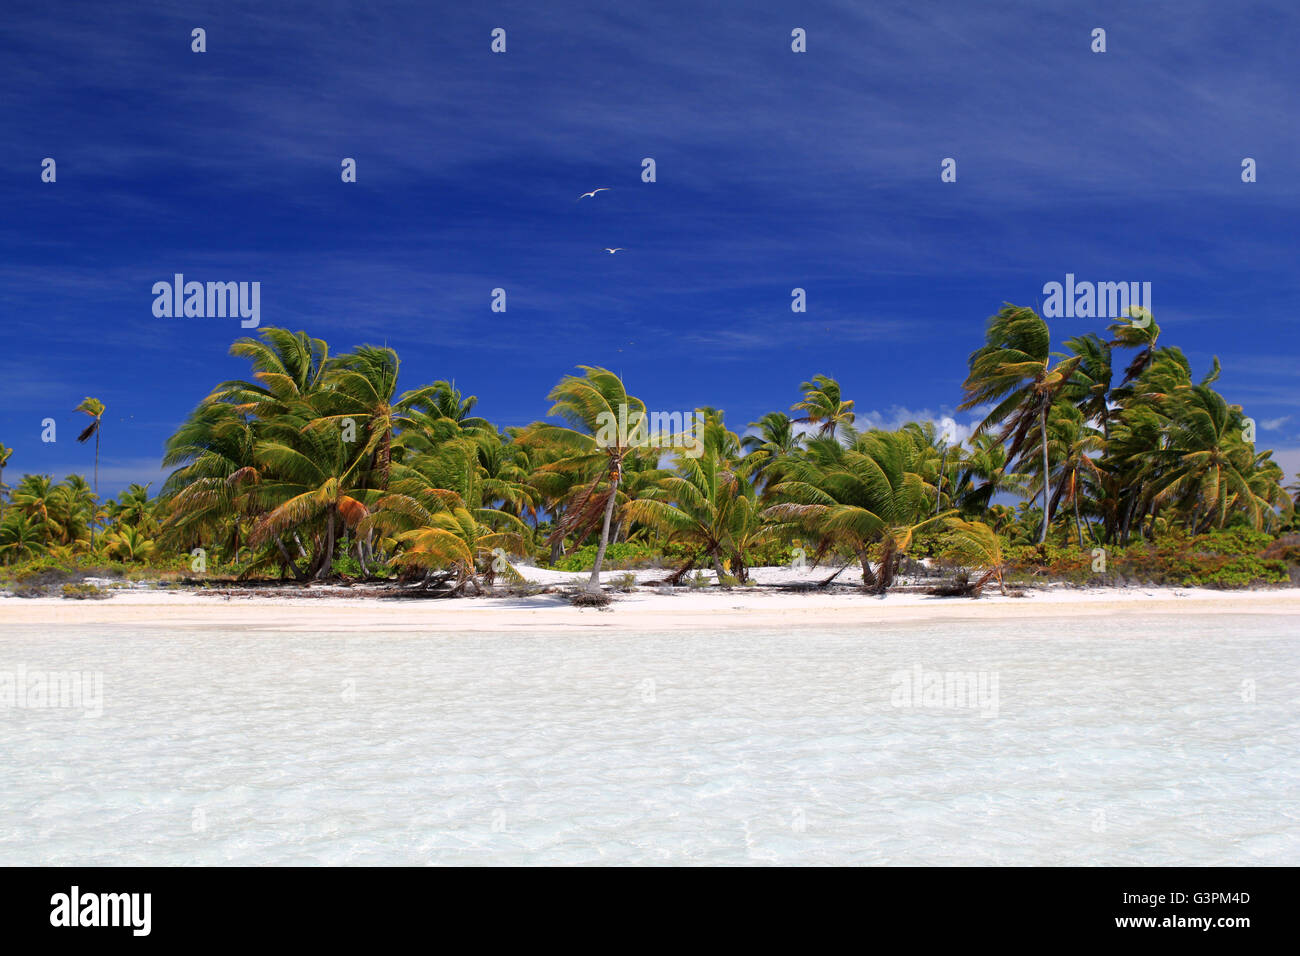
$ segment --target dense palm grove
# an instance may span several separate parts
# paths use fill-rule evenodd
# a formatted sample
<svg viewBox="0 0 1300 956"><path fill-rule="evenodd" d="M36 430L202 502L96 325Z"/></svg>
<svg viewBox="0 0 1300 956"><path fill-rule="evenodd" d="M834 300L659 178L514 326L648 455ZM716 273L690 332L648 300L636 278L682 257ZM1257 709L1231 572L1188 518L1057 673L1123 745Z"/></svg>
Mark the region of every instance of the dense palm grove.
<svg viewBox="0 0 1300 956"><path fill-rule="evenodd" d="M1257 544L1292 527L1293 502L1270 452L1255 449L1251 422L1214 389L1218 363L1198 378L1179 348L1159 343L1159 327L1142 313L1066 342L1064 354L1051 353L1048 325L1030 309L1008 306L989 320L985 344L971 355L960 407L985 416L969 441L951 442L930 423L911 423L895 431L855 429L854 404L827 375L804 382L793 405L733 432L718 409L704 408L702 441L689 451L646 440L647 409L612 371L583 366L554 386L547 422L501 429L473 414L476 402L446 380L399 393L399 358L392 349L367 346L334 356L322 340L276 328L234 343L231 353L249 362L248 379L221 383L204 399L166 444L163 464L173 471L156 497L138 485L103 503L85 479L26 475L11 488L2 482L9 451L0 445L0 563L103 560L159 566L193 566L193 555L230 576L311 579L394 576L459 593L478 593L498 578L517 582L520 559L591 572L590 587L598 587L602 565L636 556L661 562L670 580L708 568L724 585L745 584L753 566L801 560L837 569L860 567L864 587L879 592L891 586L904 557L930 556L999 577L1013 552L1046 565L1066 553L1122 552L1137 544L1195 550L1188 542L1232 530L1258 533ZM92 419L80 440L94 438L96 471L104 405L89 397L78 409ZM621 415L630 427L611 438L601 424Z"/></svg>

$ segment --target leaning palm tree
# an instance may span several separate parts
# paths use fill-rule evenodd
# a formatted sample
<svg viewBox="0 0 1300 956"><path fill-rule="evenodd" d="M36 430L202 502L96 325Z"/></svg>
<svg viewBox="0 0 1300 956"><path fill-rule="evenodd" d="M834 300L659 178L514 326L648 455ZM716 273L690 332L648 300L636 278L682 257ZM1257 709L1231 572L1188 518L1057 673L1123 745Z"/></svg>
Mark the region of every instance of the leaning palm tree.
<svg viewBox="0 0 1300 956"><path fill-rule="evenodd" d="M0 443L0 515L3 515L4 505L4 493L7 488L3 481L3 472L13 452L12 449Z"/></svg>
<svg viewBox="0 0 1300 956"><path fill-rule="evenodd" d="M1010 439L1008 459L1023 458L1029 430L1038 425L1042 458L1042 487L1043 513L1039 541L1045 543L1050 522L1050 474L1048 424L1050 409L1070 381L1082 359L1079 355L1064 359L1053 366L1048 325L1032 309L1008 304L988 321L985 345L970 356L968 376L963 386L965 399L958 409L964 410L990 402L997 403L976 429L977 434L996 425L1003 425L1000 440Z"/></svg>
<svg viewBox="0 0 1300 956"><path fill-rule="evenodd" d="M103 403L94 397L87 397L73 410L87 415L93 420L77 437L78 443L84 443L94 436L95 442L94 477L93 489L96 496L98 495L98 464L102 418L106 409ZM92 549L94 544L94 524L92 523L90 530Z"/></svg>
<svg viewBox="0 0 1300 956"><path fill-rule="evenodd" d="M986 524L979 521L970 521L953 516L945 523L949 534L946 539L942 556L945 560L974 568L984 568L984 574L970 584L970 593L976 596L991 579L996 579L1002 594L1007 594L1003 575L1005 562L1000 537Z"/></svg>
<svg viewBox="0 0 1300 956"><path fill-rule="evenodd" d="M601 568L609 540L610 527L625 459L639 447L636 436L644 432L646 411L644 403L627 394L624 384L615 373L599 367L579 366L584 374L565 376L548 395L553 404L547 415L563 419L568 427L539 422L530 428L524 441L550 443L563 449L563 457L539 470L583 475L590 480L579 499L570 507L553 534L561 536L571 533L580 538L593 531L598 515L601 522L601 536L587 590L599 591Z"/></svg>

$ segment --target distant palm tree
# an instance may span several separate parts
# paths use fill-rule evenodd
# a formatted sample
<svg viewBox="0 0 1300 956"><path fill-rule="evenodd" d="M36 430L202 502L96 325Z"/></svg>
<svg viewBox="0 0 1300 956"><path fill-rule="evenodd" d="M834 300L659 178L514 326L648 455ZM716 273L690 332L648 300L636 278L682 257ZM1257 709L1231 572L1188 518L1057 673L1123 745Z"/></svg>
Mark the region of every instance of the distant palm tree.
<svg viewBox="0 0 1300 956"><path fill-rule="evenodd" d="M749 429L755 429L757 433L744 436L740 442L746 456L739 464L740 470L753 479L769 484L779 480L782 464L801 450L801 439L795 430L793 421L784 412L769 412L757 421L749 424Z"/></svg>
<svg viewBox="0 0 1300 956"><path fill-rule="evenodd" d="M53 480L49 476L27 474L15 487L11 496L11 503L15 511L25 515L41 529L46 545L63 534L62 525L58 524L58 507L55 500Z"/></svg>
<svg viewBox="0 0 1300 956"><path fill-rule="evenodd" d="M78 443L85 443L91 436L95 438L94 483L93 488L96 497L98 494L98 464L102 418L105 411L105 405L96 398L86 397L74 410L85 414L91 417L92 421L77 437ZM94 525L92 521L90 532L92 549L94 545Z"/></svg>
<svg viewBox="0 0 1300 956"><path fill-rule="evenodd" d="M4 491L8 487L4 485L3 478L3 471L14 451L1 443L0 444L0 515L3 515L4 497Z"/></svg>
<svg viewBox="0 0 1300 956"><path fill-rule="evenodd" d="M49 550L45 540L47 533L41 522L28 514L15 509L0 523L0 562L7 563L29 559L38 556L43 549Z"/></svg>
<svg viewBox="0 0 1300 956"><path fill-rule="evenodd" d="M851 426L855 419L854 400L843 400L840 385L836 380L823 374L814 375L812 382L804 382L799 386L805 398L793 406L792 410L805 412L804 416L794 420L798 422L819 425L818 436L832 437L844 426Z"/></svg>
<svg viewBox="0 0 1300 956"><path fill-rule="evenodd" d="M968 376L963 386L966 397L959 409L964 410L990 402L997 403L976 429L976 434L995 425L1004 424L1000 440L1012 439L1007 453L1010 459L1021 457L1029 430L1038 424L1042 457L1042 485L1043 513L1039 541L1045 543L1050 522L1050 468L1048 430L1049 412L1054 402L1071 380L1083 357L1077 355L1052 365L1050 347L1050 332L1045 321L1031 309L1008 304L988 321L985 345L970 356Z"/></svg>

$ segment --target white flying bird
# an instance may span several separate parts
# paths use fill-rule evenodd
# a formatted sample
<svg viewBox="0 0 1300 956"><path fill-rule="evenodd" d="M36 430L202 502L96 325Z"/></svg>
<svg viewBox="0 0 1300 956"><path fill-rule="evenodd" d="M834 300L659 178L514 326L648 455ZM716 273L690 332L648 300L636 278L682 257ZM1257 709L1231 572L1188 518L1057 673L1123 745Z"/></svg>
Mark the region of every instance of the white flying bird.
<svg viewBox="0 0 1300 956"><path fill-rule="evenodd" d="M623 251L623 247L610 248L606 247L605 251L611 254L613 254L619 251Z"/></svg>
<svg viewBox="0 0 1300 956"><path fill-rule="evenodd" d="M584 198L594 197L598 192L605 191L609 191L611 187L600 187L584 194L579 197L579 201Z"/></svg>

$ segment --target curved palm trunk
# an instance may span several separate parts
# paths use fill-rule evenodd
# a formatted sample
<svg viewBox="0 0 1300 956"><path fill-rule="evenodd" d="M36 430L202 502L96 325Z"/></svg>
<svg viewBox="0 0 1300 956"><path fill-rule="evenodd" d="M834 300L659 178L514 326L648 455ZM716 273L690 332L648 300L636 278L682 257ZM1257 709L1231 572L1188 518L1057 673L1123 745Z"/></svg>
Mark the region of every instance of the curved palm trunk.
<svg viewBox="0 0 1300 956"><path fill-rule="evenodd" d="M1082 529L1080 519L1078 496L1078 491L1077 486L1072 491L1074 515L1079 546L1082 548L1084 544Z"/></svg>
<svg viewBox="0 0 1300 956"><path fill-rule="evenodd" d="M332 568L334 545L334 512L332 506L327 513L326 532L326 538L323 553L323 559L315 577L320 580L327 578Z"/></svg>
<svg viewBox="0 0 1300 956"><path fill-rule="evenodd" d="M865 548L858 550L857 555L861 564L863 572L863 588L869 590L874 589L878 584L876 576L872 570L867 550ZM830 582L834 576L826 582Z"/></svg>
<svg viewBox="0 0 1300 956"><path fill-rule="evenodd" d="M874 592L883 595L892 584L898 558L897 545L894 539L891 537L886 539L884 544L878 577Z"/></svg>
<svg viewBox="0 0 1300 956"><path fill-rule="evenodd" d="M935 517L940 513L941 506L942 488L948 450L945 449L942 457L940 470L937 477L936 488L936 496Z"/></svg>
<svg viewBox="0 0 1300 956"><path fill-rule="evenodd" d="M278 535L275 539L275 543L283 560L293 574L296 580L301 581L305 579L307 575L299 569L296 562L291 558L286 547L281 539Z"/></svg>
<svg viewBox="0 0 1300 956"><path fill-rule="evenodd" d="M616 500L620 477L615 477L612 482L609 495L604 514L601 539L591 575L587 586L588 590L600 590L600 574L603 561L609 541L612 514Z"/></svg>
<svg viewBox="0 0 1300 956"><path fill-rule="evenodd" d="M1045 400L1043 406L1040 418L1040 435L1042 447L1043 467L1043 476L1042 480L1043 492L1043 515L1039 541L1039 545L1046 542L1050 518L1050 509L1049 486L1050 470L1047 425L1050 402Z"/></svg>
<svg viewBox="0 0 1300 956"><path fill-rule="evenodd" d="M715 550L712 554L712 560L719 587L729 587L723 583L723 579L726 573L724 569L718 552Z"/></svg>
<svg viewBox="0 0 1300 956"><path fill-rule="evenodd" d="M93 490L96 496L98 496L98 461L100 445L100 428L96 427L95 438L94 480ZM90 525L91 548L94 549L95 545L95 532L96 512L95 505L91 504Z"/></svg>

